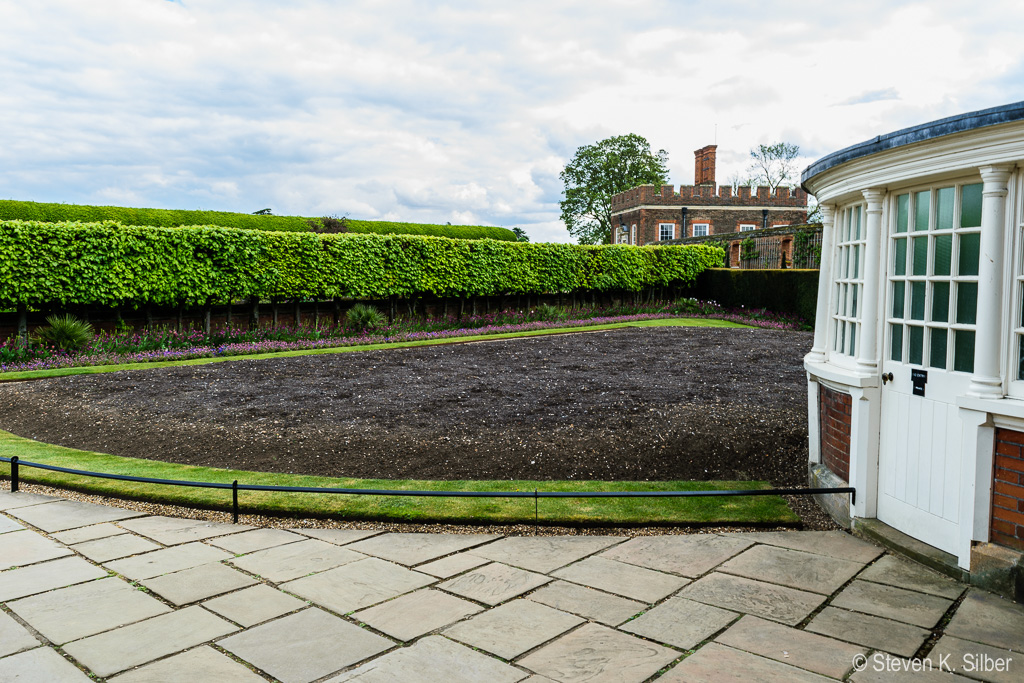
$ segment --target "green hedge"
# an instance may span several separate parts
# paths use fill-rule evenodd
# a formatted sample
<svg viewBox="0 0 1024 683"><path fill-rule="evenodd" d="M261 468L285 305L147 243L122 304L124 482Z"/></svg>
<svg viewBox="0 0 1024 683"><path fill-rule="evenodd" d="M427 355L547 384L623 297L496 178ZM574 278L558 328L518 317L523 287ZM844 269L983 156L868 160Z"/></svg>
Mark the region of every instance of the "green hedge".
<svg viewBox="0 0 1024 683"><path fill-rule="evenodd" d="M0 221L0 307L19 305L46 307L68 304L130 305L208 304L249 297L311 300L338 297L377 298L427 295L462 296L620 290L637 291L651 286L689 283L706 268L721 264L725 252L710 246L633 247L622 245L591 246L453 239L416 235L323 234L237 230L212 226L161 228L103 223L55 223Z"/></svg>
<svg viewBox="0 0 1024 683"><path fill-rule="evenodd" d="M715 301L721 305L730 308L765 308L773 312L797 315L813 326L815 321L819 270L787 269L734 269L712 268L703 271L686 295L700 299Z"/></svg>
<svg viewBox="0 0 1024 683"><path fill-rule="evenodd" d="M297 216L260 215L225 212L153 209L62 204L7 200L0 200L0 220L19 220L49 222L116 222L123 225L165 227L196 226L215 226L254 230L296 232L311 232L309 220L320 222L318 217L310 219ZM461 239L492 239L516 242L517 236L509 229L490 226L458 226L379 221L352 220L348 219L349 231L356 233L433 235Z"/></svg>

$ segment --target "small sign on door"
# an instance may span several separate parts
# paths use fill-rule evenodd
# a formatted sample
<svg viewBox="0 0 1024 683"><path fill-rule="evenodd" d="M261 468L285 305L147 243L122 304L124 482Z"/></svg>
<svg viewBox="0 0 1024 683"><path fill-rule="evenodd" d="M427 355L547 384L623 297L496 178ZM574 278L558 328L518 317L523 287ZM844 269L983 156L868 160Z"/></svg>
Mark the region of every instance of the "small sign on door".
<svg viewBox="0 0 1024 683"><path fill-rule="evenodd" d="M913 395L925 397L925 385L927 382L927 371L918 369L911 369L911 376L913 387Z"/></svg>

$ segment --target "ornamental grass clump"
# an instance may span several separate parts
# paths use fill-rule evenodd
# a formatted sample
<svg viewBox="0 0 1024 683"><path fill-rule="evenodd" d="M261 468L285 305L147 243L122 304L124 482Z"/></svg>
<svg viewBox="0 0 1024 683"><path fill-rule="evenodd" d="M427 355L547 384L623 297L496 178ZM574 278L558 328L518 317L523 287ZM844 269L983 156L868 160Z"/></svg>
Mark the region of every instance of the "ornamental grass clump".
<svg viewBox="0 0 1024 683"><path fill-rule="evenodd" d="M38 344L54 346L63 351L71 352L80 350L86 347L94 338L93 328L90 323L80 320L69 313L62 316L53 315L46 318L47 326L38 329L34 332L33 341Z"/></svg>
<svg viewBox="0 0 1024 683"><path fill-rule="evenodd" d="M372 305L360 304L356 304L346 312L345 319L346 327L357 330L366 331L378 329L386 324L386 318L382 312Z"/></svg>

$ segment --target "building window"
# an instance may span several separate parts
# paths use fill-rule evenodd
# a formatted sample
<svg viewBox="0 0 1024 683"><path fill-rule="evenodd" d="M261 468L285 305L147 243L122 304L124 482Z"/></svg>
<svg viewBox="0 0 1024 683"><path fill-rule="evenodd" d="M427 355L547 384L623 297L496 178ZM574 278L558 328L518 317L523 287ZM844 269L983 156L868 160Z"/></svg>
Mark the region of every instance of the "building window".
<svg viewBox="0 0 1024 683"><path fill-rule="evenodd" d="M787 227L791 224L785 223L777 223L772 225L773 228L776 228Z"/></svg>
<svg viewBox="0 0 1024 683"><path fill-rule="evenodd" d="M866 251L866 237L864 204L842 208L838 213L836 224L836 242L832 298L832 335L831 350L838 354L856 358L857 340L861 325L861 306L863 287L864 258Z"/></svg>
<svg viewBox="0 0 1024 683"><path fill-rule="evenodd" d="M756 229L756 224L740 224L739 231L742 232L752 231Z"/></svg>
<svg viewBox="0 0 1024 683"><path fill-rule="evenodd" d="M973 372L977 310L982 184L976 183L922 189L895 196L890 229L890 261L889 306L887 312L888 359L906 364L969 373Z"/></svg>
<svg viewBox="0 0 1024 683"><path fill-rule="evenodd" d="M675 239L675 223L659 223L659 240L661 241Z"/></svg>
<svg viewBox="0 0 1024 683"><path fill-rule="evenodd" d="M630 237L630 244L636 245L637 241L636 240L636 231L637 227L635 223L631 226Z"/></svg>
<svg viewBox="0 0 1024 683"><path fill-rule="evenodd" d="M709 236L709 223L693 223L693 237L704 236Z"/></svg>

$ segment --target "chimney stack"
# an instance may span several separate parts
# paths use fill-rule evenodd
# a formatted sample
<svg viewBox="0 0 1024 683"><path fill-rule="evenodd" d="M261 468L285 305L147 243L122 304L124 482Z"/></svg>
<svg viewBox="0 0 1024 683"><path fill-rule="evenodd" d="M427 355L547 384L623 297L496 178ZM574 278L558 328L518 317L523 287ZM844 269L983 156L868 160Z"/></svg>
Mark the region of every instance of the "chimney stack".
<svg viewBox="0 0 1024 683"><path fill-rule="evenodd" d="M714 186L716 182L716 155L717 145L709 145L695 151L695 185L709 185Z"/></svg>

